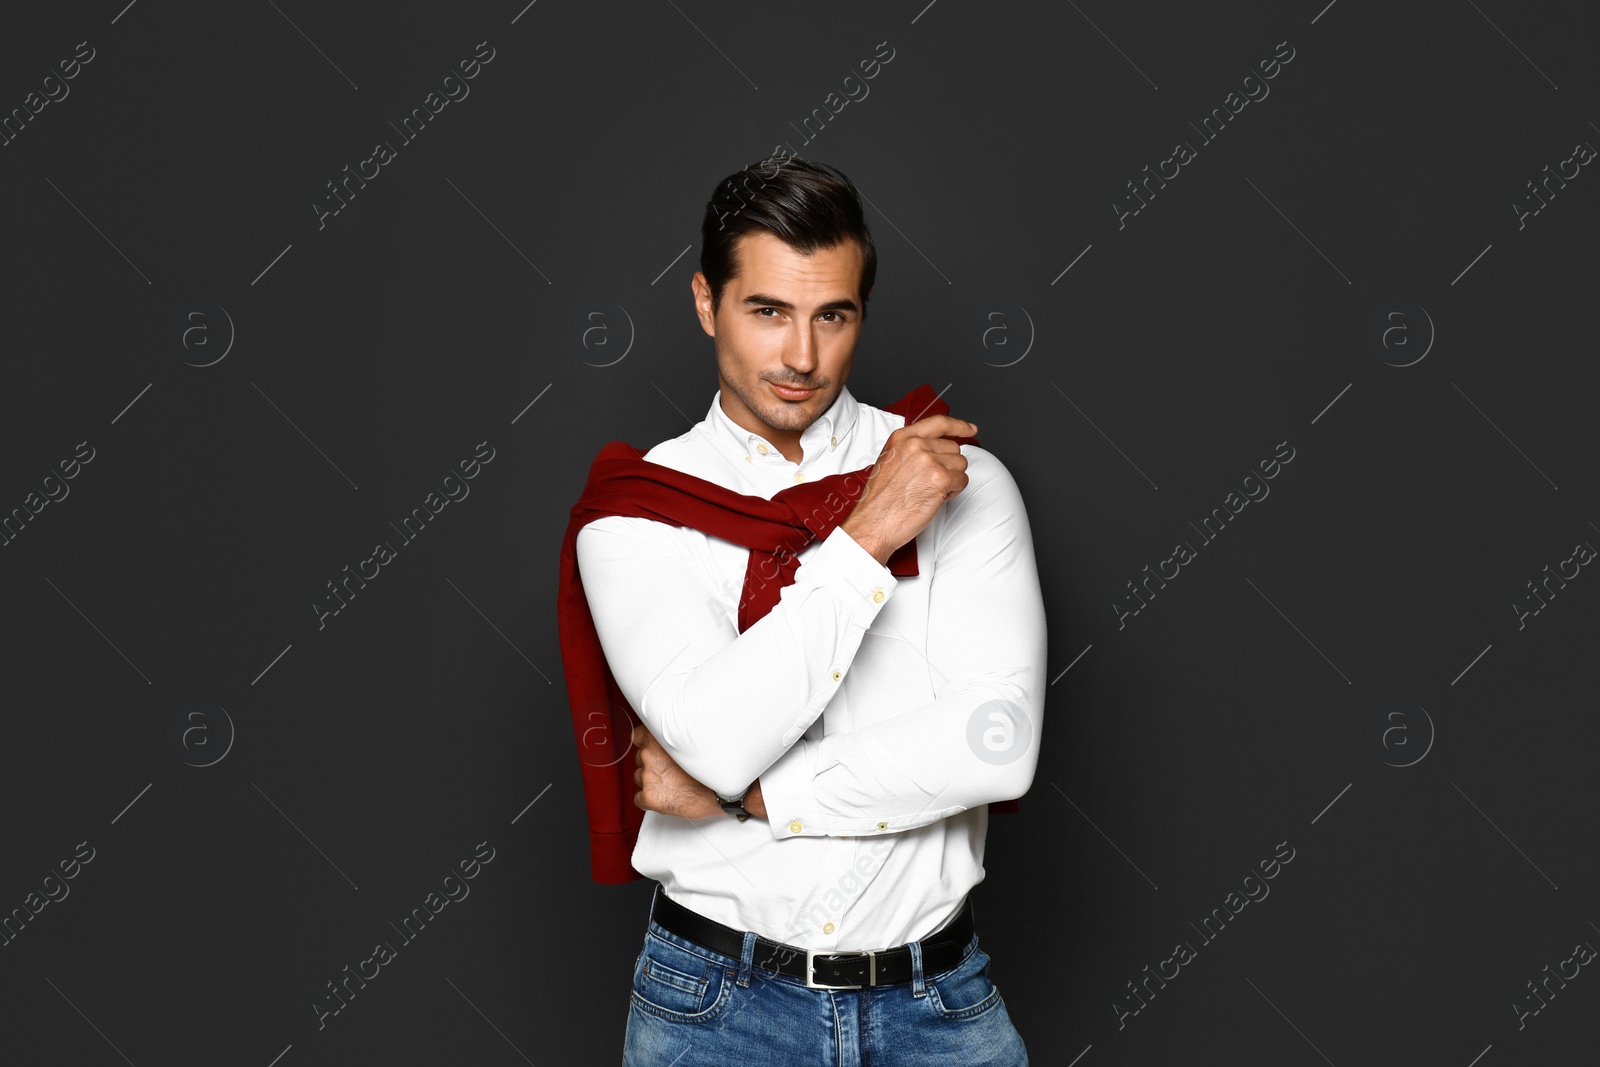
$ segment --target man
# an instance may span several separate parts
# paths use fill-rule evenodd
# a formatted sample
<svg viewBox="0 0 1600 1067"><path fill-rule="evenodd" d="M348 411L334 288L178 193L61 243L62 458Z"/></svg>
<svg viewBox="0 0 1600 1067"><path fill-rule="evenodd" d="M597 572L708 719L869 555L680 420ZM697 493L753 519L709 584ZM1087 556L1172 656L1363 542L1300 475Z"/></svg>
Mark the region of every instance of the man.
<svg viewBox="0 0 1600 1067"><path fill-rule="evenodd" d="M633 731L635 804L644 811L630 865L658 883L630 1000L624 1065L837 1064L1026 1064L1027 1056L978 946L968 893L980 881L989 805L1021 797L1033 779L1042 724L1046 627L1028 522L1016 484L997 458L969 442L978 426L946 414L896 413L858 402L846 388L877 262L855 187L835 169L789 155L755 163L720 183L704 215L701 267L691 282L697 316L716 349L718 391L704 420L642 458L760 502L780 500L783 490L831 478L841 486L811 518L827 528L780 568L758 569L756 550L690 526L616 511L584 523L576 534L577 573L614 683L641 721ZM924 386L921 407L946 410ZM837 477L860 471L863 485Z"/></svg>

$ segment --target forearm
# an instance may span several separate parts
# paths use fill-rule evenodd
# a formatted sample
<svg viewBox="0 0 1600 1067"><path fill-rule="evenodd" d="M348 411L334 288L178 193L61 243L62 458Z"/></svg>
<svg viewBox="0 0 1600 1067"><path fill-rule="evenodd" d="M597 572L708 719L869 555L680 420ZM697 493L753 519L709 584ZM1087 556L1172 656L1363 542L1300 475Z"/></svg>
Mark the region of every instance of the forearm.
<svg viewBox="0 0 1600 1067"><path fill-rule="evenodd" d="M762 804L774 836L860 836L902 832L924 826L980 805L1017 798L1029 790L1037 765L1044 696L1036 684L1030 693L1017 686L968 688L870 726L813 740L803 738L762 774Z"/></svg>
<svg viewBox="0 0 1600 1067"><path fill-rule="evenodd" d="M641 554L639 535L659 536L659 532L602 519L579 533L580 564L596 627L619 687L661 745L688 774L724 796L736 795L798 740L837 692L873 619L894 594L895 578L845 533L837 530L811 552L772 610L739 635L711 590L686 578L681 563Z"/></svg>

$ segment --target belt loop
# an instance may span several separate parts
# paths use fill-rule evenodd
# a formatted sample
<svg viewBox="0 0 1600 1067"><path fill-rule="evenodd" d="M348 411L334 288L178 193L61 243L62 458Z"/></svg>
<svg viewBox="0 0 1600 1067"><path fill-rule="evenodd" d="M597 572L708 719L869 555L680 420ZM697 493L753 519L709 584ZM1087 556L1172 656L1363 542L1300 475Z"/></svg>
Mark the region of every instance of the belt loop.
<svg viewBox="0 0 1600 1067"><path fill-rule="evenodd" d="M745 931L742 948L740 965L737 975L737 984L742 987L748 987L750 983L750 974L753 963L753 957L758 937L754 931Z"/></svg>
<svg viewBox="0 0 1600 1067"><path fill-rule="evenodd" d="M924 971L922 953L922 944L920 940L906 943L910 954L912 975L911 980L911 991L914 998L922 998L925 994Z"/></svg>

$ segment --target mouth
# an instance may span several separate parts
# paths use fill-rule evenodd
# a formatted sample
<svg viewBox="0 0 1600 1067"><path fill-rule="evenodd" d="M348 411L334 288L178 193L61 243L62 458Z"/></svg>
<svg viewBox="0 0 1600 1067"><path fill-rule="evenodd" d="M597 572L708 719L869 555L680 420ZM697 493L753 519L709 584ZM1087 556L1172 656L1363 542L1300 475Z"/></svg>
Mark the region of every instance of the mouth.
<svg viewBox="0 0 1600 1067"><path fill-rule="evenodd" d="M802 401L811 397L817 391L813 389L798 389L773 383L769 383L776 394L782 399L789 401Z"/></svg>

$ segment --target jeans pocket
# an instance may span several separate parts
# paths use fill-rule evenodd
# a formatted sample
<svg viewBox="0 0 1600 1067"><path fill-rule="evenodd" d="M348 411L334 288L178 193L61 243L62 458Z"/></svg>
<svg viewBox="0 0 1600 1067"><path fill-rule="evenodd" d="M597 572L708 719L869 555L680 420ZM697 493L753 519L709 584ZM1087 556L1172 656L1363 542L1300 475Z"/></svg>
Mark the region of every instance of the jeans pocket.
<svg viewBox="0 0 1600 1067"><path fill-rule="evenodd" d="M716 1017L722 1011L731 995L734 976L725 964L660 937L651 931L636 962L631 999L636 1007L658 1018L681 1023L701 1023Z"/></svg>
<svg viewBox="0 0 1600 1067"><path fill-rule="evenodd" d="M979 1016L1002 1004L999 992L989 975L990 958L982 949L974 945L973 949L953 970L927 979L929 1003L938 1017L947 1020L964 1020Z"/></svg>

